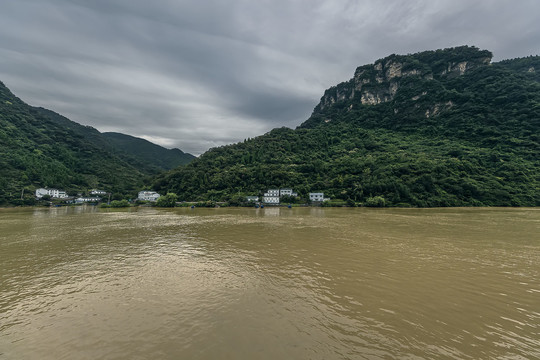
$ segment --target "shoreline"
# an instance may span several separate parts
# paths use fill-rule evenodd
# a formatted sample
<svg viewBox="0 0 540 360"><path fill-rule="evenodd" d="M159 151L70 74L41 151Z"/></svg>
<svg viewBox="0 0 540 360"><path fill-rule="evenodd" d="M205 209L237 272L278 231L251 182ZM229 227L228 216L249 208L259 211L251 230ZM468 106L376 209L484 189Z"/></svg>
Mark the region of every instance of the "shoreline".
<svg viewBox="0 0 540 360"><path fill-rule="evenodd" d="M347 205L329 206L298 204L290 206L288 205L274 205L276 204L265 205L261 207L251 206L196 206L194 201L193 208L219 209L220 208L256 209L273 208L353 208L376 209L536 209L540 210L540 206L474 206L422 207L387 206L383 207L367 206L351 206ZM192 208L192 205L185 206L165 207L158 207L145 204L139 205L132 205L125 207L100 207L99 204L69 204L65 205L51 206L32 205L0 206L0 210L23 209L37 208L41 209L64 208L72 208L89 206L101 209L118 209L141 208L172 209L186 208L187 209Z"/></svg>

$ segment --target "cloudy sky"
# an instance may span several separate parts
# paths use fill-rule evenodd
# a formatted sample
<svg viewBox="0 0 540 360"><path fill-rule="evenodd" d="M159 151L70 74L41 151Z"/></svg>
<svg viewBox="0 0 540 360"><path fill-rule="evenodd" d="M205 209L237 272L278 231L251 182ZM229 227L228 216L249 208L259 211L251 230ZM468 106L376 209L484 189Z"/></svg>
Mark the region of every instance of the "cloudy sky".
<svg viewBox="0 0 540 360"><path fill-rule="evenodd" d="M48 108L84 125L91 125L101 131L116 131L145 138L167 147L176 147L197 155L212 147L235 142L262 134L275 127L295 127L308 118L326 88L351 78L357 66L369 63L393 53L403 54L462 45L472 45L493 51L495 60L540 54L540 0L356 0L98 0L3 0L0 12L0 80L27 103Z"/></svg>

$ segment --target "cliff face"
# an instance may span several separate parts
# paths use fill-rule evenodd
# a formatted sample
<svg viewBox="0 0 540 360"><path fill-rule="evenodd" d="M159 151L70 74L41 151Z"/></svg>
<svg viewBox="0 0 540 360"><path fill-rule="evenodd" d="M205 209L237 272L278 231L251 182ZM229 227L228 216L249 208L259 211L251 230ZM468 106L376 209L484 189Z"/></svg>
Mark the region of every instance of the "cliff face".
<svg viewBox="0 0 540 360"><path fill-rule="evenodd" d="M264 135L236 144L212 149L184 167L176 169L156 179L153 188L164 193L173 192L183 199L208 200L234 199L243 194L256 194L267 188L290 187L305 197L308 192L322 191L330 198L343 200L352 205L366 205L379 196L388 206L539 206L540 140L540 87L537 76L540 65L540 57L520 58L490 65L491 53L473 48L464 47L401 56L393 55L357 69L352 79L328 90L312 116L294 130L286 128L275 129Z"/></svg>
<svg viewBox="0 0 540 360"><path fill-rule="evenodd" d="M416 78L426 80L434 80L459 76L476 67L488 65L493 55L488 51L481 51L476 48L464 46L456 48L424 52L411 55L391 55L385 58L377 60L374 64L358 67L352 79L326 90L320 102L315 109L314 113L320 112L331 105L344 100L357 99L364 105L374 105L393 100L405 78Z"/></svg>

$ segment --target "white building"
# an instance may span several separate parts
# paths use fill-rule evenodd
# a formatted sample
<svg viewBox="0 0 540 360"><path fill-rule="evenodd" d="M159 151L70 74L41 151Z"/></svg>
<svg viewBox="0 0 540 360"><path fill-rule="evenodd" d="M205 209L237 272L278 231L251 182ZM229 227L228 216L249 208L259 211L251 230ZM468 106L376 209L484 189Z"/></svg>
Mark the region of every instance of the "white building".
<svg viewBox="0 0 540 360"><path fill-rule="evenodd" d="M249 202L257 202L259 201L259 197L257 196L246 196L246 201Z"/></svg>
<svg viewBox="0 0 540 360"><path fill-rule="evenodd" d="M278 204L280 203L280 199L279 196L263 196L263 202L267 204Z"/></svg>
<svg viewBox="0 0 540 360"><path fill-rule="evenodd" d="M101 201L101 198L97 197L79 197L75 199L75 203L80 203L93 202L97 202Z"/></svg>
<svg viewBox="0 0 540 360"><path fill-rule="evenodd" d="M269 189L264 195L264 196L273 197L279 197L280 193L279 189Z"/></svg>
<svg viewBox="0 0 540 360"><path fill-rule="evenodd" d="M68 196L65 191L61 190L55 189L38 188L37 190L36 188L35 195L37 199L42 198L42 197L47 195L51 197L52 198L67 198Z"/></svg>
<svg viewBox="0 0 540 360"><path fill-rule="evenodd" d="M309 193L309 197L310 201L315 202L321 202L328 199L324 199L324 193L318 192L316 193Z"/></svg>
<svg viewBox="0 0 540 360"><path fill-rule="evenodd" d="M149 201L156 201L160 196L161 195L154 191L142 191L138 193L138 200Z"/></svg>
<svg viewBox="0 0 540 360"><path fill-rule="evenodd" d="M269 204L279 204L280 200L280 193L279 189L270 189L264 194L263 198L263 202Z"/></svg>
<svg viewBox="0 0 540 360"><path fill-rule="evenodd" d="M285 196L289 196L294 197L299 195L292 190L294 189L286 188L284 189L280 189L280 197Z"/></svg>
<svg viewBox="0 0 540 360"><path fill-rule="evenodd" d="M106 192L107 191L94 189L90 191L90 195L105 195L108 193Z"/></svg>

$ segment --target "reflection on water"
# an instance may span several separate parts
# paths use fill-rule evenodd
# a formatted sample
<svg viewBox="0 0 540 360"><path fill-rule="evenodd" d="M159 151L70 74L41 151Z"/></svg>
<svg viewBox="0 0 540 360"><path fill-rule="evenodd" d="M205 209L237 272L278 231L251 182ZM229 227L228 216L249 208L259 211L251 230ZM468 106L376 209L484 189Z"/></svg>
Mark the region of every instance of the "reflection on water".
<svg viewBox="0 0 540 360"><path fill-rule="evenodd" d="M216 209L156 209L102 210L91 207L0 210L0 358L13 359L144 359L148 358L231 359L324 359L431 358L540 358L540 231L540 212L536 209L336 209L312 208Z"/></svg>

